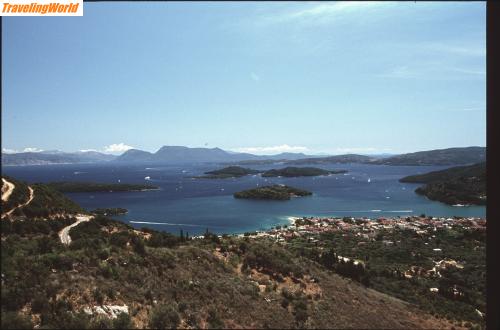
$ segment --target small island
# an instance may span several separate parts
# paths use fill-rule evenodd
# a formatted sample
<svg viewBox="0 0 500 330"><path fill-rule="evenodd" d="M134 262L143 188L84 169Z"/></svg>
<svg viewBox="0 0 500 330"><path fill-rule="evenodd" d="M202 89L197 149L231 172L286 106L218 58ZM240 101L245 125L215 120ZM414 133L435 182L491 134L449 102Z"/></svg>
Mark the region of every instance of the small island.
<svg viewBox="0 0 500 330"><path fill-rule="evenodd" d="M204 173L207 175L201 176L197 176L193 178L212 179L217 179L236 178L244 176L251 174L256 174L260 173L260 171L242 167L238 166L231 166L218 170L210 171Z"/></svg>
<svg viewBox="0 0 500 330"><path fill-rule="evenodd" d="M266 171L262 174L262 177L279 177L277 176L286 177L290 177L311 176L318 176L325 175L346 173L346 170L325 170L320 168L310 167L286 167L281 169L273 169Z"/></svg>
<svg viewBox="0 0 500 330"><path fill-rule="evenodd" d="M312 192L284 185L274 185L270 186L267 186L246 190L239 192L234 193L234 198L245 199L255 199L278 200L290 200L291 197L297 197L308 196L312 195Z"/></svg>
<svg viewBox="0 0 500 330"><path fill-rule="evenodd" d="M60 192L67 193L92 192L120 192L137 191L156 190L160 188L152 185L144 184L133 184L111 183L103 183L81 182L53 182L46 184L50 187Z"/></svg>
<svg viewBox="0 0 500 330"><path fill-rule="evenodd" d="M127 209L123 208L97 208L99 209L92 210L91 213L98 215L107 216L125 215L128 211Z"/></svg>

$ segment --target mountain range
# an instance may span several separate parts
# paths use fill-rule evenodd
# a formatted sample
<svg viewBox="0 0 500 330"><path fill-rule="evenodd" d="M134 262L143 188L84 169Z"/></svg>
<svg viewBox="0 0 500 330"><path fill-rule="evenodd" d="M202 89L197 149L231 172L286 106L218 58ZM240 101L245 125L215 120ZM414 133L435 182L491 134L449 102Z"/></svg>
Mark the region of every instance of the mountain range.
<svg viewBox="0 0 500 330"><path fill-rule="evenodd" d="M93 163L106 162L129 163L218 163L248 165L258 165L276 162L298 165L305 164L363 163L385 165L461 165L484 162L486 158L486 147L476 147L452 148L417 152L398 155L386 155L382 156L351 154L315 157L301 153L282 153L274 155L256 155L248 153L239 153L231 152L218 148L191 148L183 146L164 146L154 153L136 149L131 149L118 156L115 156L94 151L68 153L60 151L28 152L9 154L2 153L2 165L36 165L74 163Z"/></svg>
<svg viewBox="0 0 500 330"><path fill-rule="evenodd" d="M33 152L11 153L2 153L2 165L36 165L59 164L93 163L105 162L113 160L117 157L115 156L93 151L82 151L70 153L56 150L50 150L52 151Z"/></svg>

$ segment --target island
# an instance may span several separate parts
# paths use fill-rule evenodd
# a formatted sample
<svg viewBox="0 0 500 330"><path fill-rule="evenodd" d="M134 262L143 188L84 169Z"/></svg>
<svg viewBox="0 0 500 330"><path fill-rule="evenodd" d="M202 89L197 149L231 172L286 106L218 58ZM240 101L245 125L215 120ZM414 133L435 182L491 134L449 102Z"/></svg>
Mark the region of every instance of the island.
<svg viewBox="0 0 500 330"><path fill-rule="evenodd" d="M98 215L107 216L125 215L128 211L127 209L123 208L98 208L96 209L91 211L91 213Z"/></svg>
<svg viewBox="0 0 500 330"><path fill-rule="evenodd" d="M206 175L193 177L195 178L208 179L217 179L236 178L244 176L251 174L256 174L260 173L260 171L242 167L238 166L230 166L217 170L205 172Z"/></svg>
<svg viewBox="0 0 500 330"><path fill-rule="evenodd" d="M53 182L45 184L48 186L60 192L66 193L81 192L114 192L142 191L151 190L158 190L159 188L155 186L147 184L133 184L111 183L104 183L82 182Z"/></svg>
<svg viewBox="0 0 500 330"><path fill-rule="evenodd" d="M290 200L291 197L297 197L308 196L312 195L312 192L284 185L274 185L270 186L265 186L257 188L242 191L234 193L234 197L240 199L255 199L278 200Z"/></svg>
<svg viewBox="0 0 500 330"><path fill-rule="evenodd" d="M262 177L276 177L280 176L285 177L313 176L318 176L325 175L346 173L346 170L333 170L335 171L320 169L322 168L308 167L287 167L280 169L273 169L266 171L262 174Z"/></svg>
<svg viewBox="0 0 500 330"><path fill-rule="evenodd" d="M413 183L424 183L425 185L416 189L416 193L425 196L430 199L456 206L475 205L486 205L486 164L483 162L475 165L454 167L444 170L431 172L420 175L407 176L399 180L400 182Z"/></svg>

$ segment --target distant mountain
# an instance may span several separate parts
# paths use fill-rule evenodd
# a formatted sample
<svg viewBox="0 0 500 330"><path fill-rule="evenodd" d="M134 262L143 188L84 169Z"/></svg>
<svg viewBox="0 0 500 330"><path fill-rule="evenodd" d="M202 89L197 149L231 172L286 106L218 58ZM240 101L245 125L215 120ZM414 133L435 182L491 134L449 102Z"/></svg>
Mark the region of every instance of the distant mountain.
<svg viewBox="0 0 500 330"><path fill-rule="evenodd" d="M121 155L116 158L115 161L126 162L151 162L153 159L153 153L152 153L145 151L135 149L131 149L126 151Z"/></svg>
<svg viewBox="0 0 500 330"><path fill-rule="evenodd" d="M345 163L366 163L374 160L374 158L369 156L354 154L346 154L344 155L339 155L323 157L306 158L288 161L287 160L286 164L293 164L297 165L302 164L322 164Z"/></svg>
<svg viewBox="0 0 500 330"><path fill-rule="evenodd" d="M295 160L305 158L309 158L313 156L309 155L305 155L304 153L293 153L285 152L287 153L282 153L274 155L268 156L260 156L267 159L280 160L284 159L289 160Z"/></svg>
<svg viewBox="0 0 500 330"><path fill-rule="evenodd" d="M424 195L430 199L435 200L452 205L461 204L471 204L482 205L486 204L486 162L467 166L454 167L440 171L436 171L420 175L415 175L404 177L399 181L410 183L425 183L425 185L416 189L415 192L419 194Z"/></svg>
<svg viewBox="0 0 500 330"><path fill-rule="evenodd" d="M2 152L2 165L36 165L59 164L91 163L102 162L113 160L115 156L92 151L69 153L58 151L46 151L42 152L27 152L8 154Z"/></svg>
<svg viewBox="0 0 500 330"><path fill-rule="evenodd" d="M466 147L464 148L453 148L425 151L403 154L381 159L371 162L372 164L395 165L462 165L483 162L486 160L486 147Z"/></svg>
<svg viewBox="0 0 500 330"><path fill-rule="evenodd" d="M205 162L216 163L232 163L242 161L253 161L279 159L297 159L307 156L300 153L285 153L267 156L260 156L247 153L241 153L229 152L219 148L192 148L181 146L164 146L154 153L144 151L133 149L127 151L116 159L117 162L142 162L165 163L201 163Z"/></svg>

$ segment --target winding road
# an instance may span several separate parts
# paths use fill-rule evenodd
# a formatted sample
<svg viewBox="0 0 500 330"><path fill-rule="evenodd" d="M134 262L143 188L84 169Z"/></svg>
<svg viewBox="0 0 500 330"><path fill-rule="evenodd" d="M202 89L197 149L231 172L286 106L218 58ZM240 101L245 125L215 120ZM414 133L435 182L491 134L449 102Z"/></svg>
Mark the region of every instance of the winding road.
<svg viewBox="0 0 500 330"><path fill-rule="evenodd" d="M1 198L4 202L8 201L9 198L13 191L15 187L16 186L12 183L2 178L3 185L2 186L2 194Z"/></svg>
<svg viewBox="0 0 500 330"><path fill-rule="evenodd" d="M59 232L59 236L62 244L69 245L71 242L71 238L69 234L70 229L76 226L82 222L90 221L93 217L94 216L84 215L81 214L76 216L77 221L74 223L64 228Z"/></svg>
<svg viewBox="0 0 500 330"><path fill-rule="evenodd" d="M28 185L29 195L30 193L28 200L24 203L18 205L10 210L4 214L2 214L2 218L11 215L16 209L21 208L28 205L33 199L34 197L34 190L30 187ZM2 201L4 202L8 201L9 198L15 188L15 185L8 181L3 178L2 179L3 183L9 187L4 191L2 191Z"/></svg>

